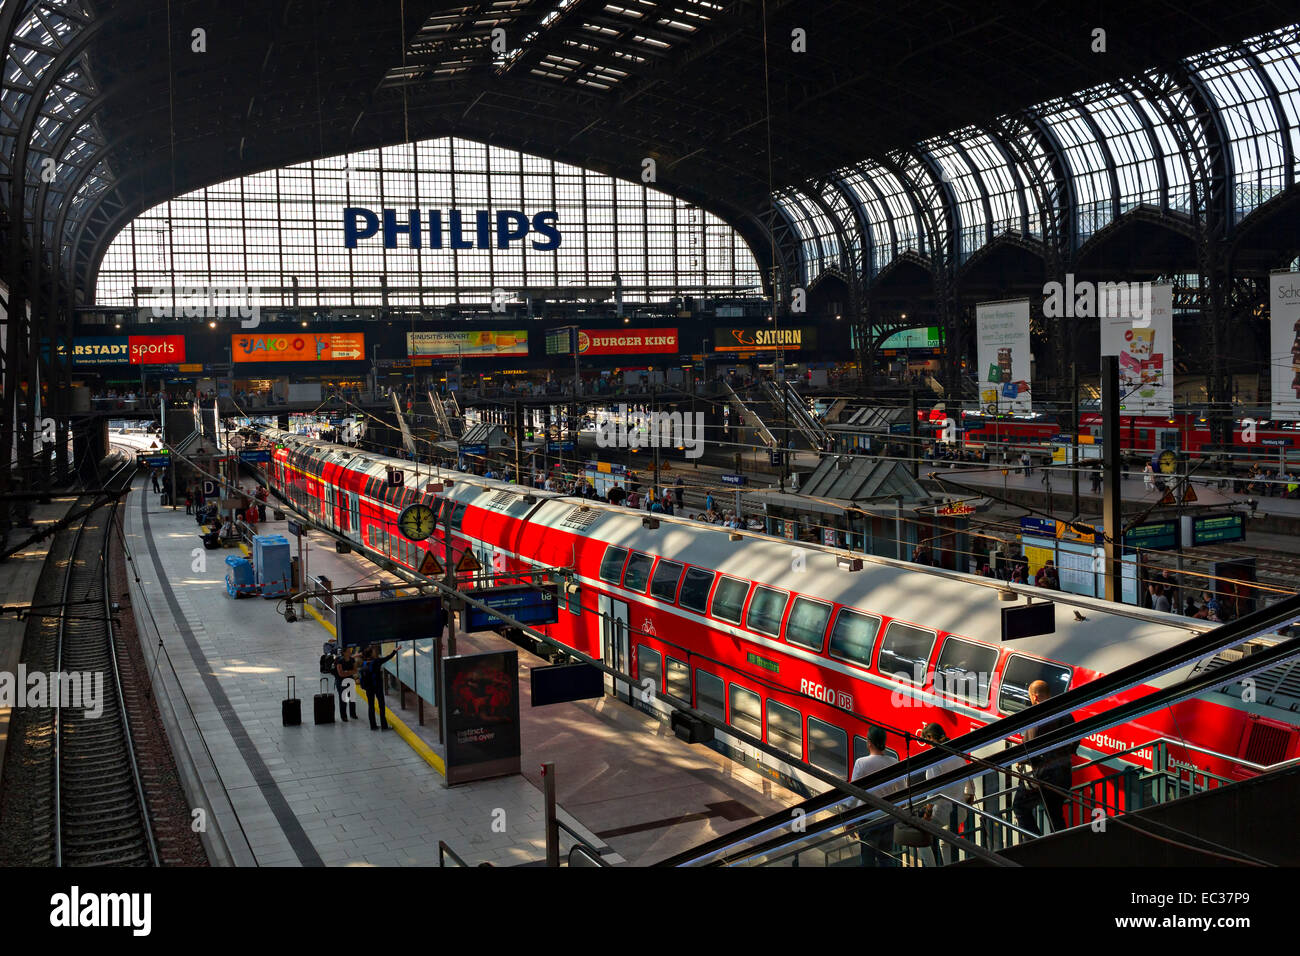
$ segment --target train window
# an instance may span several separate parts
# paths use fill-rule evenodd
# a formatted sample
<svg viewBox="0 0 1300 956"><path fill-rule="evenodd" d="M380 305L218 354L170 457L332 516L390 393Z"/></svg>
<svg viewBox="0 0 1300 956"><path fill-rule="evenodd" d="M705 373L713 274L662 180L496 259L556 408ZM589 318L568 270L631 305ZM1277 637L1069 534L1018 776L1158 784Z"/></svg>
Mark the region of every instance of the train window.
<svg viewBox="0 0 1300 956"><path fill-rule="evenodd" d="M713 572L693 567L686 571L679 595L679 606L704 614L706 609L709 593L711 589L714 576Z"/></svg>
<svg viewBox="0 0 1300 956"><path fill-rule="evenodd" d="M789 642L820 652L823 644L826 627L830 619L831 606L800 597L795 600L787 623L785 635Z"/></svg>
<svg viewBox="0 0 1300 956"><path fill-rule="evenodd" d="M749 587L748 582L730 578L723 577L719 582L713 597L711 608L712 615L717 618L735 623L739 623L741 619L741 613Z"/></svg>
<svg viewBox="0 0 1300 956"><path fill-rule="evenodd" d="M638 684L640 690L648 692L657 697L661 689L661 682L662 658L659 652L640 643L637 648L638 672L639 677Z"/></svg>
<svg viewBox="0 0 1300 956"><path fill-rule="evenodd" d="M1001 712L1011 714L1020 712L1030 706L1028 686L1036 680L1044 680L1050 685L1052 697L1058 696L1070 688L1071 670L1067 667L1017 654L1010 657L1003 671L998 698L998 707Z"/></svg>
<svg viewBox="0 0 1300 956"><path fill-rule="evenodd" d="M936 692L955 698L964 699L980 707L987 707L992 677L998 658L998 652L995 648L950 636L943 645L937 662L934 681Z"/></svg>
<svg viewBox="0 0 1300 956"><path fill-rule="evenodd" d="M677 587L682 575L684 565L678 563L661 560L655 569L650 587L650 595L672 603L676 597Z"/></svg>
<svg viewBox="0 0 1300 956"><path fill-rule="evenodd" d="M726 720L724 694L724 682L714 675L702 669L696 669L695 674L697 699L696 708L703 713L722 721Z"/></svg>
<svg viewBox="0 0 1300 956"><path fill-rule="evenodd" d="M801 761L803 754L802 731L802 718L799 711L772 700L767 700L768 743L788 753Z"/></svg>
<svg viewBox="0 0 1300 956"><path fill-rule="evenodd" d="M870 755L868 740L864 737L855 735L853 739L853 752L854 762ZM849 779L854 779L850 776Z"/></svg>
<svg viewBox="0 0 1300 956"><path fill-rule="evenodd" d="M760 698L758 694L733 683L730 687L730 725L756 738L762 738L762 722Z"/></svg>
<svg viewBox="0 0 1300 956"><path fill-rule="evenodd" d="M837 776L846 778L848 770L848 743L847 732L843 729L810 716L807 720L808 758L809 763Z"/></svg>
<svg viewBox="0 0 1300 956"><path fill-rule="evenodd" d="M747 625L750 629L775 636L779 634L781 623L788 600L787 593L760 586L755 589L748 612Z"/></svg>
<svg viewBox="0 0 1300 956"><path fill-rule="evenodd" d="M830 638L830 653L834 657L864 666L870 666L875 640L880 628L880 619L845 608L838 613Z"/></svg>
<svg viewBox="0 0 1300 956"><path fill-rule="evenodd" d="M616 584L620 582L623 565L628 553L627 549L610 547L604 553L599 572L600 579L609 583Z"/></svg>
<svg viewBox="0 0 1300 956"><path fill-rule="evenodd" d="M935 632L894 621L887 627L879 654L878 669L882 673L924 684L926 666L936 638Z"/></svg>
<svg viewBox="0 0 1300 956"><path fill-rule="evenodd" d="M690 669L685 663L669 657L666 661L666 690L668 694L688 704L692 699L691 692Z"/></svg>
<svg viewBox="0 0 1300 956"><path fill-rule="evenodd" d="M633 552L629 560L624 574L623 585L627 589L641 593L645 593L653 560L652 556L637 553Z"/></svg>

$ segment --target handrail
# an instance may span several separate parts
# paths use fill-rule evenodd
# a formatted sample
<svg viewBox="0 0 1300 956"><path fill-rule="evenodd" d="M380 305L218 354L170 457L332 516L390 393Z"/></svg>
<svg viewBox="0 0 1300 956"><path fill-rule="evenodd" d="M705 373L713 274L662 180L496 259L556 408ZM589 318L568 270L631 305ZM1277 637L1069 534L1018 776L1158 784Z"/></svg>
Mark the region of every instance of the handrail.
<svg viewBox="0 0 1300 956"><path fill-rule="evenodd" d="M611 867L612 865L603 859L601 851L586 840L572 828L557 818L555 822L558 828L568 833L573 839L576 845L573 849L580 847L601 867Z"/></svg>
<svg viewBox="0 0 1300 956"><path fill-rule="evenodd" d="M1114 696L1198 660L1300 619L1300 596L1294 596L1203 633L1037 705L1001 719L852 783L865 791L899 780L905 780L954 754L966 755L1066 714ZM1137 700L1035 738L1032 744L1020 743L987 761L1000 767L1024 761L1204 691L1258 671L1300 653L1300 640L1291 639L1214 671L1193 677ZM661 866L679 866L716 855L774 827L788 827L791 808L661 862ZM925 782L937 790L985 771L988 767L970 764ZM810 799L796 807L806 812L819 811L842 800L839 791ZM893 802L912 794L910 788L890 795Z"/></svg>
<svg viewBox="0 0 1300 956"><path fill-rule="evenodd" d="M767 425L763 422L760 416L746 405L728 382L721 381L725 393L737 407L741 414L742 418L747 415L753 419L755 429L759 432L760 436L771 448L776 449L781 447Z"/></svg>

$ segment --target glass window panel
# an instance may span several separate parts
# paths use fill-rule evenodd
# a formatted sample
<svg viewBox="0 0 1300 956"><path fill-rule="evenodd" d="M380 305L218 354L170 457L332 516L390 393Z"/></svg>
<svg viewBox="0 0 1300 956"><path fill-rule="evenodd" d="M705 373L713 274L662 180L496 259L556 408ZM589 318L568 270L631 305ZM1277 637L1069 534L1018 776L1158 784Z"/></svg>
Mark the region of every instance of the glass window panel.
<svg viewBox="0 0 1300 956"><path fill-rule="evenodd" d="M721 721L725 721L724 681L714 675L702 669L697 668L695 672L697 700L695 705L698 710Z"/></svg>
<svg viewBox="0 0 1300 956"><path fill-rule="evenodd" d="M1010 657L1004 668L999 688L998 709L1004 713L1016 714L1030 706L1028 686L1038 680L1045 680L1051 688L1051 697L1058 696L1070 688L1071 670L1067 667L1018 654Z"/></svg>
<svg viewBox="0 0 1300 956"><path fill-rule="evenodd" d="M628 562L624 575L623 586L628 589L641 593L645 592L653 559L654 558L650 556L634 552Z"/></svg>
<svg viewBox="0 0 1300 956"><path fill-rule="evenodd" d="M879 673L923 683L926 675L926 666L935 641L935 632L894 621L888 627L881 645L878 664ZM917 681L918 674L921 679Z"/></svg>
<svg viewBox="0 0 1300 956"><path fill-rule="evenodd" d="M683 565L668 561L661 560L655 568L650 590L652 596L671 602L675 600L677 587L683 573Z"/></svg>
<svg viewBox="0 0 1300 956"><path fill-rule="evenodd" d="M826 628L832 609L831 605L815 602L799 596L795 601L786 624L785 638L790 642L817 651L822 650Z"/></svg>
<svg viewBox="0 0 1300 956"><path fill-rule="evenodd" d="M758 739L762 739L762 717L760 695L733 683L730 687L730 725Z"/></svg>
<svg viewBox="0 0 1300 956"><path fill-rule="evenodd" d="M767 704L768 743L790 754L800 761L803 757L802 718L799 711L773 700L768 699Z"/></svg>
<svg viewBox="0 0 1300 956"><path fill-rule="evenodd" d="M711 612L714 617L734 623L740 623L743 604L749 588L748 582L730 578L723 577L718 584L713 597Z"/></svg>
<svg viewBox="0 0 1300 956"><path fill-rule="evenodd" d="M837 615L830 641L830 652L832 656L864 666L870 666L876 636L880 627L880 619L844 607Z"/></svg>
<svg viewBox="0 0 1300 956"><path fill-rule="evenodd" d="M659 652L640 643L637 648L639 687L644 690L648 687L656 697L662 690L661 680L662 676L661 669L662 658ZM644 682L648 679L652 682L648 685Z"/></svg>
<svg viewBox="0 0 1300 956"><path fill-rule="evenodd" d="M714 577L713 572L697 568L689 568L686 572L681 588L678 602L680 606L703 614L706 610L708 597Z"/></svg>
<svg viewBox="0 0 1300 956"><path fill-rule="evenodd" d="M848 756L848 735L844 729L825 722L810 715L807 719L807 733L808 753L807 762L839 777L846 778L849 769Z"/></svg>
<svg viewBox="0 0 1300 956"><path fill-rule="evenodd" d="M788 600L786 593L760 586L756 588L750 603L747 619L747 625L750 629L775 636L779 634L781 623Z"/></svg>
<svg viewBox="0 0 1300 956"><path fill-rule="evenodd" d="M603 557L599 573L600 580L616 584L621 580L622 567L628 553L627 549L608 546Z"/></svg>
<svg viewBox="0 0 1300 956"><path fill-rule="evenodd" d="M679 700L688 703L692 700L690 676L690 669L686 664L669 656L666 662L666 692Z"/></svg>
<svg viewBox="0 0 1300 956"><path fill-rule="evenodd" d="M936 692L952 697L965 700L980 707L987 706L989 693L998 656L996 648L949 636L945 641L936 664L934 682Z"/></svg>

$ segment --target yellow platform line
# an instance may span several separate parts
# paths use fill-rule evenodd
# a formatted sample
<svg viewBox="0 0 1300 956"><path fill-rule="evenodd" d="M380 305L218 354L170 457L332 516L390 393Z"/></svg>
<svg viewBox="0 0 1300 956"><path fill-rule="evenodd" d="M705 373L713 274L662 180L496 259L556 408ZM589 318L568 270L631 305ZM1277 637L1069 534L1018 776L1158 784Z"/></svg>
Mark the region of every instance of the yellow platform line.
<svg viewBox="0 0 1300 956"><path fill-rule="evenodd" d="M446 768L444 760L433 750L401 720L396 717L389 707L384 707L388 723L397 733L416 753L445 778ZM337 628L324 619L320 613L309 604L304 604L306 611L333 637L337 639ZM368 695L358 687L354 687L355 691L368 707Z"/></svg>

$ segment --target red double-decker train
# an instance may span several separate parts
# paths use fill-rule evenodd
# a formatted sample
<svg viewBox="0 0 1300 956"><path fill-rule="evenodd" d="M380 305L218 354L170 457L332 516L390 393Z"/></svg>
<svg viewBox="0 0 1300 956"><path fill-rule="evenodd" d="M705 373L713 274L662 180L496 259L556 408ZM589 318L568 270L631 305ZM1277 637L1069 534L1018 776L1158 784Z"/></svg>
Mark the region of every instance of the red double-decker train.
<svg viewBox="0 0 1300 956"><path fill-rule="evenodd" d="M1134 416L1121 418L1120 436L1121 448L1133 457L1149 457L1165 450L1181 451L1195 457L1210 455L1224 456L1236 468L1244 469L1253 464L1265 468L1293 468L1300 464L1300 423L1240 420L1234 422L1231 440L1227 445L1215 443L1207 421L1192 413L1178 412L1171 416ZM1069 441L1068 435L1058 422L1043 416L1030 419L996 418L964 413L960 425L960 439L965 447L977 450L985 446L1017 453L1023 450L1044 450L1053 443ZM1101 416L1095 413L1080 414L1079 434L1099 445L1103 435ZM943 412L922 413L933 429L943 417Z"/></svg>
<svg viewBox="0 0 1300 956"><path fill-rule="evenodd" d="M554 641L607 662L629 680L608 683L610 692L641 708L667 714L665 695L679 699L801 761L843 778L866 749L866 730L879 724L901 758L918 747L903 736L934 720L953 738L1028 706L1027 685L1042 678L1059 693L1178 643L1205 627L1203 622L1017 585L1019 593L1058 601L1054 633L1002 644L1000 582L866 555L857 571L834 550L450 472L440 480L406 462L264 428L261 433L276 445L267 480L295 509L367 552L415 572L429 549L440 562L444 555L443 529L449 527L453 552L473 551L484 569L510 575L540 570L562 585L560 620L547 628ZM1078 763L1119 754L1130 764L1150 767L1158 744L1186 769L1235 780L1300 753L1296 714L1288 710L1300 688L1269 690L1262 674L1256 701L1246 703L1238 693L1212 693L1084 740ZM718 747L803 793L824 786L797 766L721 736ZM410 542L397 530L398 515L419 500L438 513L437 533L423 542ZM405 485L389 484L389 469L404 471ZM1188 675L1190 667L1163 677L1160 686ZM1094 776L1115 771L1093 763L1084 773ZM1141 696L1153 688L1143 686L1119 699Z"/></svg>

